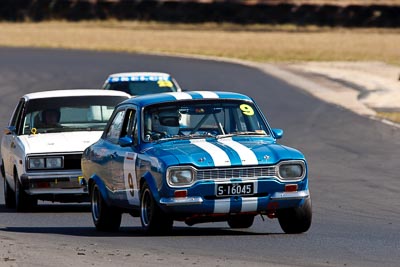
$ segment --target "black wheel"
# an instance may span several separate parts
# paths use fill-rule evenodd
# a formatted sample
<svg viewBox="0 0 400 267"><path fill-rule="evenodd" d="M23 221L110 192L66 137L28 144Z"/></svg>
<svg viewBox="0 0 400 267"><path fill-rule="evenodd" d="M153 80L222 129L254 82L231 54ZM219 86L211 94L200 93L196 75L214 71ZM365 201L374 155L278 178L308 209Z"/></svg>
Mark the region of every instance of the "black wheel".
<svg viewBox="0 0 400 267"><path fill-rule="evenodd" d="M237 228L247 228L251 227L254 221L254 216L252 215L236 215L230 217L227 222L230 227L234 229Z"/></svg>
<svg viewBox="0 0 400 267"><path fill-rule="evenodd" d="M4 179L6 177L5 174L4 162L2 160L0 168L1 172L1 173Z"/></svg>
<svg viewBox="0 0 400 267"><path fill-rule="evenodd" d="M301 207L292 208L279 210L277 212L277 216L281 227L284 232L288 234L296 234L306 232L310 228L312 220L312 213L311 198L307 198Z"/></svg>
<svg viewBox="0 0 400 267"><path fill-rule="evenodd" d="M173 224L173 220L164 213L157 205L147 184L148 183L144 183L141 191L140 210L140 215L142 227L146 230L147 233L152 234L164 234L171 231Z"/></svg>
<svg viewBox="0 0 400 267"><path fill-rule="evenodd" d="M97 184L94 184L91 189L91 209L93 221L97 231L106 231L108 232L113 231L118 231L121 223L122 213L118 210L114 208L107 205L102 196Z"/></svg>
<svg viewBox="0 0 400 267"><path fill-rule="evenodd" d="M5 177L4 180L4 191L5 207L8 208L15 208L16 201L15 200L15 193L11 188L6 179Z"/></svg>
<svg viewBox="0 0 400 267"><path fill-rule="evenodd" d="M32 208L37 205L37 199L28 195L23 189L18 177L18 173L14 172L15 192L14 196L15 202L15 207L17 212L26 211L30 210Z"/></svg>

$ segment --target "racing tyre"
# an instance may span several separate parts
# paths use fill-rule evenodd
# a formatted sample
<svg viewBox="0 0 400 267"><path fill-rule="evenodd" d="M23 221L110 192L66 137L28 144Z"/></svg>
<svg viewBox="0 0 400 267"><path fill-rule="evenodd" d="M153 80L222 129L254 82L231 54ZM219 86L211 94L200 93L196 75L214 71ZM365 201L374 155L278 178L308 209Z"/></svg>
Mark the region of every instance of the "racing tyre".
<svg viewBox="0 0 400 267"><path fill-rule="evenodd" d="M277 216L281 227L284 232L288 234L297 234L305 232L310 228L312 219L312 211L311 198L307 198L301 207L291 208L279 210L277 212Z"/></svg>
<svg viewBox="0 0 400 267"><path fill-rule="evenodd" d="M232 228L234 229L239 228L250 228L252 225L254 221L254 216L252 215L236 215L230 217L227 222L231 229Z"/></svg>
<svg viewBox="0 0 400 267"><path fill-rule="evenodd" d="M144 184L141 191L140 206L140 214L141 222L142 226L148 234L165 234L171 231L173 224L173 220L159 208L146 182Z"/></svg>
<svg viewBox="0 0 400 267"><path fill-rule="evenodd" d="M4 179L6 177L5 174L4 162L2 160L0 168L1 172L1 173Z"/></svg>
<svg viewBox="0 0 400 267"><path fill-rule="evenodd" d="M21 184L18 178L18 174L14 171L15 192L14 196L15 200L15 207L17 212L28 211L32 208L37 205L37 199L28 195L23 189Z"/></svg>
<svg viewBox="0 0 400 267"><path fill-rule="evenodd" d="M4 193L5 207L8 208L15 208L16 201L15 200L15 194L13 190L11 188L8 182L7 181L5 177L4 180Z"/></svg>
<svg viewBox="0 0 400 267"><path fill-rule="evenodd" d="M102 196L97 184L94 184L91 191L91 208L92 218L96 228L96 230L101 231L110 232L119 230L121 222L122 214L120 211L107 205Z"/></svg>

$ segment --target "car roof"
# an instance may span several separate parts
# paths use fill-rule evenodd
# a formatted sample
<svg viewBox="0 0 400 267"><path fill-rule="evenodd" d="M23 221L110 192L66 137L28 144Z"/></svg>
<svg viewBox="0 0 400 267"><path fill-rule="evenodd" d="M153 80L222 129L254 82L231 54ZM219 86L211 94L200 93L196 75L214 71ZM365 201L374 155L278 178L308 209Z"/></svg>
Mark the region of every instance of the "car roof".
<svg viewBox="0 0 400 267"><path fill-rule="evenodd" d="M186 91L184 92L173 92L154 94L144 95L132 98L121 103L120 105L129 103L130 104L134 104L138 106L146 106L160 103L181 101L188 100L210 100L233 99L239 100L254 101L248 96L243 94L231 92L213 91Z"/></svg>
<svg viewBox="0 0 400 267"><path fill-rule="evenodd" d="M171 75L167 73L161 72L125 72L121 73L118 73L110 74L107 79L106 81L111 81L115 82L126 79L131 80L133 79L131 78L144 77L161 77L167 79L171 77Z"/></svg>
<svg viewBox="0 0 400 267"><path fill-rule="evenodd" d="M110 90L96 89L66 89L64 90L53 90L36 92L27 94L23 96L24 98L28 100L35 99L50 98L57 97L62 97L85 96L124 96L128 98L132 97L128 94L124 92Z"/></svg>

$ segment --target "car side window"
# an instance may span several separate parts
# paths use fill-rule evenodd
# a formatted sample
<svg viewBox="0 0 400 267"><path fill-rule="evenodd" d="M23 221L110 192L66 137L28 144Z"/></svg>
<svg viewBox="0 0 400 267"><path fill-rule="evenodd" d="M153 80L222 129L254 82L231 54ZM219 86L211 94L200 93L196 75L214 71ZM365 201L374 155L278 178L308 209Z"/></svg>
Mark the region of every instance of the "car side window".
<svg viewBox="0 0 400 267"><path fill-rule="evenodd" d="M25 104L25 100L23 99L21 99L15 109L11 120L10 122L10 126L15 126L16 128L16 132L18 133L22 132L21 131L20 127L22 118L23 111Z"/></svg>
<svg viewBox="0 0 400 267"><path fill-rule="evenodd" d="M136 143L137 145L137 139L136 120L136 110L132 109L128 109L126 112L124 123L124 128L123 128L121 133L121 137L126 136L131 137L135 145Z"/></svg>
<svg viewBox="0 0 400 267"><path fill-rule="evenodd" d="M130 136L132 119L132 110L128 109L125 113L125 116L123 124L123 128L122 128L120 137L129 136Z"/></svg>
<svg viewBox="0 0 400 267"><path fill-rule="evenodd" d="M136 110L132 109L131 112L129 127L128 131L128 135L132 137L133 142L136 146L138 143L138 134L137 125Z"/></svg>
<svg viewBox="0 0 400 267"><path fill-rule="evenodd" d="M111 142L116 144L121 135L121 131L123 128L124 119L126 110L121 110L115 115L107 131L106 135L106 139Z"/></svg>

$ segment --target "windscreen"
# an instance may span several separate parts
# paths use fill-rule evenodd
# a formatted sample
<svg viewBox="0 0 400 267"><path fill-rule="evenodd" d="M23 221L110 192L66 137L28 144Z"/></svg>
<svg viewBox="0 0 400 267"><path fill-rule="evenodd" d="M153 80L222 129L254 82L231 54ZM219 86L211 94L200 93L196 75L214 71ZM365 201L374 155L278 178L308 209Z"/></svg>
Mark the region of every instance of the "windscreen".
<svg viewBox="0 0 400 267"><path fill-rule="evenodd" d="M125 92L131 95L142 95L158 93L169 92L176 92L177 88L173 82L169 80L159 80L155 81L151 80L144 81L125 81L111 82L106 85L105 89L114 90Z"/></svg>
<svg viewBox="0 0 400 267"><path fill-rule="evenodd" d="M30 100L25 111L25 116L22 134L56 132L63 132L93 130L102 131L106 125L116 105L126 99L125 97L113 96L82 96L78 97L65 97L36 99Z"/></svg>
<svg viewBox="0 0 400 267"><path fill-rule="evenodd" d="M269 135L268 128L262 117L252 102L233 100L228 101L196 101L184 102L177 104L168 104L153 106L146 108L144 112L144 141L159 140L165 138L195 138L214 137L230 135Z"/></svg>

